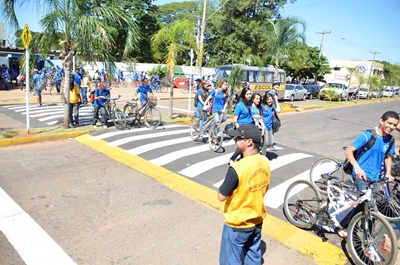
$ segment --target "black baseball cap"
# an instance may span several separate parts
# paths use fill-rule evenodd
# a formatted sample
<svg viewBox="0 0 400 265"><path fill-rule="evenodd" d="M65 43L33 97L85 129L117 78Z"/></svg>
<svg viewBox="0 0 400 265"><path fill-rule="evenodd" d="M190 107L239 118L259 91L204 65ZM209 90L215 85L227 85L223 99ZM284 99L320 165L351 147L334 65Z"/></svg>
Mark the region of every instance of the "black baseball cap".
<svg viewBox="0 0 400 265"><path fill-rule="evenodd" d="M231 131L231 136L236 137L243 137L248 139L252 139L254 143L255 142L259 143L261 140L261 133L259 129L253 124L244 124L240 126L239 127L239 128Z"/></svg>
<svg viewBox="0 0 400 265"><path fill-rule="evenodd" d="M196 79L194 80L200 82L202 81L200 78L198 78Z"/></svg>

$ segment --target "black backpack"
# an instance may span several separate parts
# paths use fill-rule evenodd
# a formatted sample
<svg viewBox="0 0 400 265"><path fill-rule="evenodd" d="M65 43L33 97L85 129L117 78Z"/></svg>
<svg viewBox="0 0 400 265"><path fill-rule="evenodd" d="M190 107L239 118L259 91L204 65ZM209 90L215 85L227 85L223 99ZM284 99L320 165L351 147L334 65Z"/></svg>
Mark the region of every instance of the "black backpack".
<svg viewBox="0 0 400 265"><path fill-rule="evenodd" d="M358 150L354 150L353 154L357 161L361 158L361 156L375 144L376 138L376 130L374 129L369 129L371 130L366 130L369 131L371 133L371 137L367 143L363 146L361 151L359 153L357 157L356 155ZM345 173L350 175L352 174L353 166L349 162L346 158L346 160L343 166L343 169ZM387 148L386 155L390 150L391 148L394 143L394 137L391 136L391 137L388 149Z"/></svg>
<svg viewBox="0 0 400 265"><path fill-rule="evenodd" d="M199 101L198 98L198 94L196 92L194 100L194 106L196 109Z"/></svg>

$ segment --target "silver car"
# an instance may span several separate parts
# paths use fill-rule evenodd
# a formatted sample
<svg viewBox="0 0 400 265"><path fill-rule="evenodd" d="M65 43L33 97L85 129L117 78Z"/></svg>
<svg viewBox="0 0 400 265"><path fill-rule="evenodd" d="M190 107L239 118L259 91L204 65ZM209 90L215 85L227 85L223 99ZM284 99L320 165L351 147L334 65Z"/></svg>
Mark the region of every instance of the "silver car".
<svg viewBox="0 0 400 265"><path fill-rule="evenodd" d="M283 99L292 101L296 99L306 100L307 92L307 91L302 85L294 84L287 84L286 86L285 93Z"/></svg>

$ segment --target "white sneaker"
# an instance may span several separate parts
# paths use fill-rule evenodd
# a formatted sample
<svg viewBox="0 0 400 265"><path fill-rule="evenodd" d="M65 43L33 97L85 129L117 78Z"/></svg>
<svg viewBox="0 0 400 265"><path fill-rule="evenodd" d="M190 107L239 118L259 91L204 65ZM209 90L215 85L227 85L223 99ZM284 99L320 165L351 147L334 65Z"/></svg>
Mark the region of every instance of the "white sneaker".
<svg viewBox="0 0 400 265"><path fill-rule="evenodd" d="M101 126L105 129L106 127L107 129L107 125L106 125Z"/></svg>
<svg viewBox="0 0 400 265"><path fill-rule="evenodd" d="M91 126L94 128L98 128L97 127L95 124Z"/></svg>

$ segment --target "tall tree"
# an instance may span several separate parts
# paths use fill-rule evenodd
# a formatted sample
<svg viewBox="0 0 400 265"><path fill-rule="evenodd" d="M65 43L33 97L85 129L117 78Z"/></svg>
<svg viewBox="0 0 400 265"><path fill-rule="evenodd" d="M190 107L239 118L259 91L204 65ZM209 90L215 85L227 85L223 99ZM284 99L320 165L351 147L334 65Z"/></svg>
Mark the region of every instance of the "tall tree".
<svg viewBox="0 0 400 265"><path fill-rule="evenodd" d="M90 62L100 61L107 62L111 62L115 59L111 49L116 46L115 41L118 35L118 27L122 27L127 29L126 41L123 53L130 54L133 50L138 41L139 29L133 18L120 7L120 0L110 0L106 1L94 0L90 1L84 0L41 0L35 1L38 6L44 6L40 10L44 13L39 23L44 30L37 39L35 45L43 56L49 53L50 47L54 45L51 40L57 39L62 51L60 55L63 61L63 67L65 71L64 88L67 103L69 100L69 89L70 75L73 57L78 52L81 57ZM7 19L16 27L19 25L14 11L14 4L26 2L23 0L3 0L3 4L1 10ZM64 110L64 127L69 127L68 116L68 104Z"/></svg>
<svg viewBox="0 0 400 265"><path fill-rule="evenodd" d="M165 26L159 31L151 38L151 46L153 51L156 58L160 59L164 58L167 65L167 72L169 80L173 80L174 72L177 59L177 54L184 49L190 48L197 49L196 43L196 39L194 33L194 26L191 20L184 20L183 21L175 22L171 24ZM173 109L173 84L170 88L170 99L169 114L169 118L172 119ZM167 55L163 57L162 52L163 48L168 51Z"/></svg>
<svg viewBox="0 0 400 265"><path fill-rule="evenodd" d="M267 33L267 51L272 55L272 59L275 67L274 80L278 80L278 70L280 66L280 60L288 54L290 48L293 43L298 42L304 43L306 38L305 35L306 26L305 22L297 18L291 17L290 17L276 21L268 20L269 24L268 28L266 29ZM298 30L299 25L302 29Z"/></svg>

